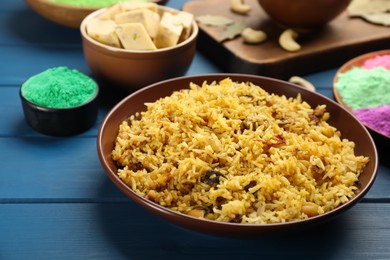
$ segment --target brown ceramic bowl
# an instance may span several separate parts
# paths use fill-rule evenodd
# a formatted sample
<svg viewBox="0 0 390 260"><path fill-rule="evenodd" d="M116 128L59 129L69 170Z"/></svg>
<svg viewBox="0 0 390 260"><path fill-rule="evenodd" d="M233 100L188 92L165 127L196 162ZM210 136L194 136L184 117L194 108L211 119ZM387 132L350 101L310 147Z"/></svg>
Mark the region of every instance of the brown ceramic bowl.
<svg viewBox="0 0 390 260"><path fill-rule="evenodd" d="M271 18L285 27L298 29L309 30L318 28L328 23L342 13L347 7L351 0L275 0L258 0L258 2L263 9Z"/></svg>
<svg viewBox="0 0 390 260"><path fill-rule="evenodd" d="M97 147L98 155L102 165L110 180L126 195L135 202L152 213L165 219L177 225L197 231L217 235L233 236L237 237L268 234L277 232L292 231L308 227L332 219L349 209L359 201L368 191L372 185L376 176L378 164L377 153L373 140L365 128L351 113L335 102L319 94L290 83L274 79L253 75L231 74L209 74L176 78L160 82L141 89L123 99L107 115L100 126L97 138ZM144 102L153 102L160 98L171 95L173 91L187 88L190 82L201 84L205 81L210 82L228 77L235 81L252 82L263 87L268 92L295 98L299 92L303 99L313 106L324 103L331 115L330 124L335 126L342 132L344 137L356 142L356 153L370 157L369 163L359 178L360 186L360 191L353 199L330 212L300 221L285 223L256 225L216 222L193 217L170 210L141 197L121 181L117 175L117 167L111 156L118 131L119 125L131 115L146 109Z"/></svg>
<svg viewBox="0 0 390 260"><path fill-rule="evenodd" d="M81 7L75 6L56 3L52 2L49 0L26 0L26 3L37 13L43 17L51 21L61 25L73 28L79 28L82 21L86 16L95 11L99 8L91 7ZM157 0L153 1L159 4L165 4L166 0L161 1Z"/></svg>
<svg viewBox="0 0 390 260"><path fill-rule="evenodd" d="M350 70L354 67L359 67L363 66L364 62L369 59L373 58L379 55L390 55L390 49L384 50L376 51L364 54L356 57L350 60L341 66L336 73L333 82L333 93L335 100L348 110L352 112L352 108L347 105L343 100L343 98L337 90L335 86L338 80L338 74L345 73ZM379 132L375 129L365 124L365 125L370 131L373 135L377 144L388 146L390 145L390 138Z"/></svg>
<svg viewBox="0 0 390 260"><path fill-rule="evenodd" d="M86 24L93 18L105 11L105 9L101 9L91 14L85 18L80 27L84 54L88 64L95 77L106 84L117 87L128 92L130 92L153 83L163 80L184 75L188 70L192 63L196 48L196 43L199 30L197 23L193 21L191 35L185 40L175 46L151 51L146 51L128 50L109 46L98 42L90 37L86 31ZM160 11L178 12L175 9L159 5Z"/></svg>

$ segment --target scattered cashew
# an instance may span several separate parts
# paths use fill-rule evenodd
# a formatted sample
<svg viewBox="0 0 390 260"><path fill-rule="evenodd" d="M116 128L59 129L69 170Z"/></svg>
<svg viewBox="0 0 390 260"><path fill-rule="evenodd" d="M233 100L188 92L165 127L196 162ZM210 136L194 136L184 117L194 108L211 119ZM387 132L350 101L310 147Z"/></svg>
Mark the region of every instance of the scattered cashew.
<svg viewBox="0 0 390 260"><path fill-rule="evenodd" d="M296 76L292 76L289 80L289 82L296 84L305 88L311 91L315 92L316 90L316 89L313 84L306 80L300 77Z"/></svg>
<svg viewBox="0 0 390 260"><path fill-rule="evenodd" d="M287 51L293 52L301 49L301 47L296 41L297 36L298 38L298 33L291 29L287 29L280 35L279 39L279 43L281 47Z"/></svg>
<svg viewBox="0 0 390 260"><path fill-rule="evenodd" d="M245 43L252 44L257 44L262 42L266 40L267 36L266 33L260 30L255 30L251 28L247 27L241 32L241 36L242 36Z"/></svg>
<svg viewBox="0 0 390 260"><path fill-rule="evenodd" d="M230 7L233 12L241 14L245 14L249 12L251 10L251 6L244 3L244 0L230 0Z"/></svg>

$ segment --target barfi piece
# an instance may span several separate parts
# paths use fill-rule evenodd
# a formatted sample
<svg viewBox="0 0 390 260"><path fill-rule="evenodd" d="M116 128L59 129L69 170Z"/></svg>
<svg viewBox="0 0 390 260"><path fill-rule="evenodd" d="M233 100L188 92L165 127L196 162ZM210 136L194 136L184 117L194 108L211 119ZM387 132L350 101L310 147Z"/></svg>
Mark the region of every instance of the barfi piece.
<svg viewBox="0 0 390 260"><path fill-rule="evenodd" d="M165 48L170 47L176 45L179 41L179 40L184 28L182 24L180 23L176 23L176 20L171 13L165 12L161 19L157 36L154 42L158 49L159 48Z"/></svg>
<svg viewBox="0 0 390 260"><path fill-rule="evenodd" d="M89 36L99 42L111 46L120 48L121 46L120 42L116 33L116 29L117 25L114 21L110 20L104 20L96 18L90 20L86 26L86 29Z"/></svg>
<svg viewBox="0 0 390 260"><path fill-rule="evenodd" d="M148 9L143 8L145 9L138 9L121 13L115 15L115 21L117 24L132 23L139 23L143 24L148 33L150 37L155 38L157 34L159 28L160 18L159 14Z"/></svg>
<svg viewBox="0 0 390 260"><path fill-rule="evenodd" d="M140 23L129 23L125 24L117 25L116 32L120 41L125 49L134 50L156 50L156 47L152 40L148 34L144 26Z"/></svg>

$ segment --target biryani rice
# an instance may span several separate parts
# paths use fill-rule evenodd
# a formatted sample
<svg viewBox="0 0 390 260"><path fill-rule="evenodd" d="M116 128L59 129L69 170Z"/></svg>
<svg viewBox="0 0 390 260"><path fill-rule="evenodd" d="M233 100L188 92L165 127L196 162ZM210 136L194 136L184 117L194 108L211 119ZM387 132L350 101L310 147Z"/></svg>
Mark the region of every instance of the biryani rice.
<svg viewBox="0 0 390 260"><path fill-rule="evenodd" d="M234 82L227 78L219 82L205 83L200 86L191 83L189 88L174 92L172 95L147 104L147 110L132 116L119 126L119 131L111 158L119 165L118 175L128 186L141 196L170 209L194 216L216 221L252 224L280 223L303 219L330 211L353 198L358 190L357 184L359 175L369 161L367 157L355 155L353 142L341 138L341 133L327 122L330 116L323 104L313 108L298 95L295 99L269 93L252 83Z"/></svg>

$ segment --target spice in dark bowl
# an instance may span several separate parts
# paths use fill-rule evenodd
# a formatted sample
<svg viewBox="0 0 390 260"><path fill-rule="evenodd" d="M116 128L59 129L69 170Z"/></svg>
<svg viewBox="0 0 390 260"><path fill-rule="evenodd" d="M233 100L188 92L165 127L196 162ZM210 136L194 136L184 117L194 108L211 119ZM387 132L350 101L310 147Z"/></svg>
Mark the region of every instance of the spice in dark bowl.
<svg viewBox="0 0 390 260"><path fill-rule="evenodd" d="M67 136L81 133L90 128L96 121L98 109L98 98L99 89L94 80L76 70L72 70L65 67L51 68L28 79L20 88L20 94L23 110L27 123L35 130L44 134L55 136Z"/></svg>

